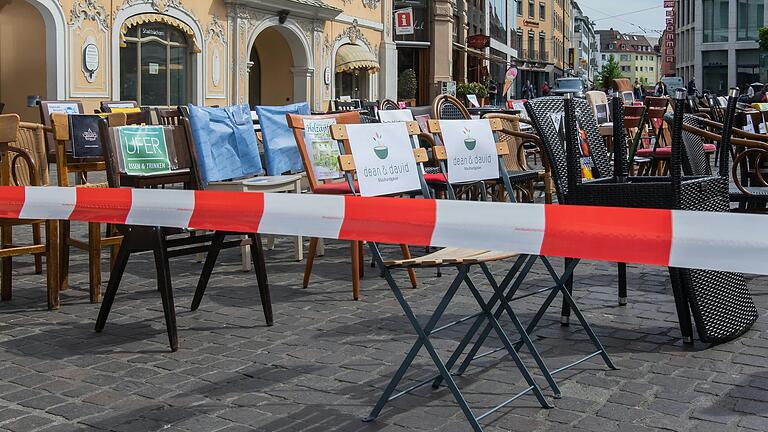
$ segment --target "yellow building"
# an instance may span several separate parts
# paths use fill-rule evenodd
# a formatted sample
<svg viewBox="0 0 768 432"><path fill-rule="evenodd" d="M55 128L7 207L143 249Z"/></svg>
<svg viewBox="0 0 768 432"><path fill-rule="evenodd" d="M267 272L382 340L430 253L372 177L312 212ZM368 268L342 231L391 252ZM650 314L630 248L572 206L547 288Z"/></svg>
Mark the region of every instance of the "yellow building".
<svg viewBox="0 0 768 432"><path fill-rule="evenodd" d="M623 34L613 29L597 31L600 39L601 57L599 63L604 65L612 54L619 64L622 74L632 82L637 80L647 86L654 85L660 78L660 55L655 46L647 37L640 35Z"/></svg>
<svg viewBox="0 0 768 432"><path fill-rule="evenodd" d="M396 51L391 32L391 2L376 0L5 0L0 3L0 102L6 103L5 112L19 112L25 120L39 120L37 108L28 106L28 99L75 99L83 101L88 113L104 100L135 100L146 106L173 106L182 104L219 105L239 103L275 105L306 101L316 110L326 110L327 101L343 96L371 100L396 96L396 73L385 74L387 65L396 64Z"/></svg>

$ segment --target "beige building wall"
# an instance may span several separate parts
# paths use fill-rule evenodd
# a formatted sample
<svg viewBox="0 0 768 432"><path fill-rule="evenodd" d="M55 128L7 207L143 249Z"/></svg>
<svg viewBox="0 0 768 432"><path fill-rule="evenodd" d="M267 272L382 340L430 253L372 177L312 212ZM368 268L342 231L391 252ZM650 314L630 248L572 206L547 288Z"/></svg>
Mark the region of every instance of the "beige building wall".
<svg viewBox="0 0 768 432"><path fill-rule="evenodd" d="M37 108L30 108L26 106L28 96L39 96L47 99L45 36L45 24L42 16L31 4L24 0L0 0L0 101L6 104L4 112L19 114L23 121L39 121L39 112Z"/></svg>

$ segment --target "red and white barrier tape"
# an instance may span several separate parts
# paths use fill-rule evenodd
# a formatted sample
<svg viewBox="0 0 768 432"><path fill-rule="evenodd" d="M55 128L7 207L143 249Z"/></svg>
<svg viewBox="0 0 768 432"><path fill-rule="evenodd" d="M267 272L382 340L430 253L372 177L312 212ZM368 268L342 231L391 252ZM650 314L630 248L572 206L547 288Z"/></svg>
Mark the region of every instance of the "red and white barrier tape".
<svg viewBox="0 0 768 432"><path fill-rule="evenodd" d="M65 219L80 221L306 236L346 240L365 240L396 244L468 248L630 263L768 274L768 216L641 209L473 202L440 200L230 192L130 189L35 187L0 187L0 218Z"/></svg>

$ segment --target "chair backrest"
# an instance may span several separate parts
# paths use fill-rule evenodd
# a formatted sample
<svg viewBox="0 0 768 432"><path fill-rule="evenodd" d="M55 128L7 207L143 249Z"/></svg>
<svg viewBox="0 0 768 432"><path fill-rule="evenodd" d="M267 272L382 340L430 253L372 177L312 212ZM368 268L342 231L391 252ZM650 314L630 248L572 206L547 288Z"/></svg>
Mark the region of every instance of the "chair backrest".
<svg viewBox="0 0 768 432"><path fill-rule="evenodd" d="M17 138L20 119L17 114L8 114L4 115L0 115L0 186L8 186L12 185L11 180L11 168L10 157L8 152L9 144L15 142Z"/></svg>
<svg viewBox="0 0 768 432"><path fill-rule="evenodd" d="M100 104L101 111L106 113L119 112L116 110L135 108L139 108L138 102L134 101L102 101Z"/></svg>
<svg viewBox="0 0 768 432"><path fill-rule="evenodd" d="M499 142L496 135L504 129L501 119L495 119L467 120L429 120L429 126L430 132L436 135L444 145L434 145L433 150L434 157L439 161L439 165L449 184L448 191L449 198L455 197L450 183L474 183L489 180L497 180L501 178L505 187L508 192L514 191L503 158L511 153L507 142ZM508 193L510 200L514 201L513 193ZM484 188L480 191L485 194Z"/></svg>
<svg viewBox="0 0 768 432"><path fill-rule="evenodd" d="M182 124L183 113L178 108L156 108L155 111L158 122L158 124L165 126L177 126Z"/></svg>
<svg viewBox="0 0 768 432"><path fill-rule="evenodd" d="M395 101L390 99L385 99L381 101L379 108L380 111L389 110L396 110L400 109L400 108L399 104Z"/></svg>
<svg viewBox="0 0 768 432"><path fill-rule="evenodd" d="M4 103L0 102L0 114L2 114L4 109L5 105Z"/></svg>
<svg viewBox="0 0 768 432"><path fill-rule="evenodd" d="M684 114L683 121L684 128L682 132L683 143L682 154L682 170L684 175L701 176L712 174L711 168L704 149L705 138L704 140L705 125L702 118L691 114ZM673 114L667 113L664 119L671 127L673 120Z"/></svg>
<svg viewBox="0 0 768 432"><path fill-rule="evenodd" d="M153 124L151 115L151 111L148 109L141 109L138 111L127 111L123 112L126 116L126 125L151 125ZM116 109L119 110L119 108Z"/></svg>
<svg viewBox="0 0 768 432"><path fill-rule="evenodd" d="M521 133L520 124L520 116L501 113L489 113L484 118L489 120L494 119L500 120L503 128L504 129L498 132L498 137L500 141L507 143L509 150L509 154L503 156L504 165L508 171L519 171L528 170L529 168L525 155L524 139L506 132Z"/></svg>
<svg viewBox="0 0 768 432"><path fill-rule="evenodd" d="M351 190L357 190L353 186L353 173L357 173L360 194L364 196L386 196L420 190L426 197L430 195L421 174L423 170L422 164L428 160L426 149L413 147L413 138L421 132L416 121L375 125L365 124L338 124L331 126L331 136L336 141L340 151L339 165L346 174Z"/></svg>
<svg viewBox="0 0 768 432"><path fill-rule="evenodd" d="M336 100L334 103L334 110L337 111L353 111L359 109L359 107L357 103L353 101L346 101Z"/></svg>
<svg viewBox="0 0 768 432"><path fill-rule="evenodd" d="M261 158L251 116L250 108L246 105L239 105L221 108L198 107L190 105L190 124L196 152L198 166L203 187L213 181L227 180L257 175L263 172Z"/></svg>
<svg viewBox="0 0 768 432"><path fill-rule="evenodd" d="M436 97L432 105L432 119L439 120L466 120L471 118L471 117L466 107L455 97L443 94Z"/></svg>
<svg viewBox="0 0 768 432"><path fill-rule="evenodd" d="M27 156L14 156L12 162L12 175L14 179L14 184L18 185L35 186L49 186L50 180L45 142L45 128L42 124L21 122L19 126L17 139L13 146L23 151ZM22 159L28 157L32 163L31 166ZM29 171L30 166L36 171L33 173Z"/></svg>
<svg viewBox="0 0 768 432"><path fill-rule="evenodd" d="M564 140L559 131L559 120L564 112L563 97L544 97L527 101L525 106L537 134L541 139L551 165L552 173L560 197L567 195L567 164ZM594 168L592 173L594 178L613 177L613 169L610 163L607 147L601 135L593 111L585 99L574 99L573 102L579 124L585 135Z"/></svg>
<svg viewBox="0 0 768 432"><path fill-rule="evenodd" d="M303 163L292 131L288 124L286 114L310 115L310 107L306 102L284 106L259 106L255 107L260 123L266 166L266 175L275 176L288 172L295 173L303 171Z"/></svg>
<svg viewBox="0 0 768 432"><path fill-rule="evenodd" d="M360 108L366 111L367 111L368 115L375 117L378 110L379 102L377 101L369 101L365 100L361 102L361 106Z"/></svg>
<svg viewBox="0 0 768 432"><path fill-rule="evenodd" d="M41 122L45 127L50 128L52 127L51 115L54 113L77 114L82 114L85 112L81 101L74 100L68 101L52 100L54 101L40 101L39 106ZM52 132L46 132L45 137L46 147L49 160L54 160L56 152L56 141Z"/></svg>
<svg viewBox="0 0 768 432"><path fill-rule="evenodd" d="M596 115L597 114L596 105L608 105L608 100L607 96L604 92L600 91L587 91L586 94L586 99L589 104L592 108Z"/></svg>
<svg viewBox="0 0 768 432"><path fill-rule="evenodd" d="M291 129L306 172L310 188L314 191L320 183L331 178L323 178L323 171L340 172L336 158L330 154L335 147L330 134L330 124L361 124L360 112L354 111L341 113L312 116L290 114L286 115L288 125ZM307 131L307 125L316 130ZM308 144L312 146L310 151Z"/></svg>

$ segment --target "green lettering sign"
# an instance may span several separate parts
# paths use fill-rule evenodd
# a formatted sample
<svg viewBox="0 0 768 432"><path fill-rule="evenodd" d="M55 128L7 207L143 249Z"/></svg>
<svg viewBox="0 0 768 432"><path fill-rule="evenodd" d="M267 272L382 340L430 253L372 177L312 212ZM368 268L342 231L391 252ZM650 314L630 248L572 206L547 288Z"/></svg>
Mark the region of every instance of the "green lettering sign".
<svg viewBox="0 0 768 432"><path fill-rule="evenodd" d="M165 132L163 126L128 126L119 128L118 132L123 169L126 174L133 175L147 175L172 171L166 144Z"/></svg>

